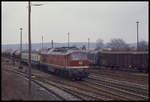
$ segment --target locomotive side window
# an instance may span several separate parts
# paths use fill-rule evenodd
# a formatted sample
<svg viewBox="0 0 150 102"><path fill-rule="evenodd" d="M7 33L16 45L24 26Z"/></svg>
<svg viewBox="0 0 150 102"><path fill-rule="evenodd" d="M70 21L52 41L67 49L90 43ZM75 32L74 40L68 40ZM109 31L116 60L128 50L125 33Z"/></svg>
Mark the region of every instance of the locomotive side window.
<svg viewBox="0 0 150 102"><path fill-rule="evenodd" d="M73 53L75 54L72 54L72 60L79 60L80 58L78 54L77 53Z"/></svg>
<svg viewBox="0 0 150 102"><path fill-rule="evenodd" d="M87 58L86 54L80 54L81 58L81 60L87 60Z"/></svg>
<svg viewBox="0 0 150 102"><path fill-rule="evenodd" d="M71 60L71 56L69 54L67 57L68 62L69 61Z"/></svg>

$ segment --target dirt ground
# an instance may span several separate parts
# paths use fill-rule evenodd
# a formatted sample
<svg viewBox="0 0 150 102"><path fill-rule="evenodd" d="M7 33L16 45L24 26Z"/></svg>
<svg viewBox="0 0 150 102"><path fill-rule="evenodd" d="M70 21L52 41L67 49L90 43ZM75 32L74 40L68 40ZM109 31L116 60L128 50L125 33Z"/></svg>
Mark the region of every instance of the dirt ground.
<svg viewBox="0 0 150 102"><path fill-rule="evenodd" d="M17 79L18 80L14 79L14 75L11 73L4 71L2 71L2 100L31 100L31 98L27 93L27 89L23 83L19 83L21 82Z"/></svg>
<svg viewBox="0 0 150 102"><path fill-rule="evenodd" d="M28 80L26 80L18 75L14 73L6 71L5 68L7 68L6 62L5 64L1 62L2 82L1 80L2 84L1 82L2 88L2 100L7 100L11 101L16 100L20 101L23 100L57 100L57 96L56 98L52 93L50 93L44 90L40 87L37 85L32 83L32 91L31 89L32 93L33 94L29 95L28 86ZM14 66L9 66L9 68L13 67Z"/></svg>

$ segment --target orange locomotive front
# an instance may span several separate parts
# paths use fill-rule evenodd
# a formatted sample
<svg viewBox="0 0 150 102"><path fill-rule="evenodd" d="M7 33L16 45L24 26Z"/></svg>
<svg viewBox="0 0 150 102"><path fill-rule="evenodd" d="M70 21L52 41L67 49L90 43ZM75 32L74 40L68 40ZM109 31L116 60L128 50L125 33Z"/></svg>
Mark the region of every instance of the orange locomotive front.
<svg viewBox="0 0 150 102"><path fill-rule="evenodd" d="M79 79L85 78L87 77L89 73L88 70L88 64L87 53L84 51L82 51L76 48L54 48L56 49L51 49L45 53L41 53L41 58L40 63L41 65L46 67L47 70L52 72L58 75L64 76L69 78L74 79L81 80Z"/></svg>

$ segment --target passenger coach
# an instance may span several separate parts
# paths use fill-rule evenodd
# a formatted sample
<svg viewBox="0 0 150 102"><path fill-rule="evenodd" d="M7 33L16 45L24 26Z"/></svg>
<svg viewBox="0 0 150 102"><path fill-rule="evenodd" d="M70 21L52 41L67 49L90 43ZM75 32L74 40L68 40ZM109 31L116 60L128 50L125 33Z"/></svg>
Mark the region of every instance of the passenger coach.
<svg viewBox="0 0 150 102"><path fill-rule="evenodd" d="M32 65L36 65L39 66L40 64L40 53L36 52L32 52L31 55L31 63ZM29 56L28 52L22 52L22 56L21 56L23 64L24 63L28 63L28 60Z"/></svg>

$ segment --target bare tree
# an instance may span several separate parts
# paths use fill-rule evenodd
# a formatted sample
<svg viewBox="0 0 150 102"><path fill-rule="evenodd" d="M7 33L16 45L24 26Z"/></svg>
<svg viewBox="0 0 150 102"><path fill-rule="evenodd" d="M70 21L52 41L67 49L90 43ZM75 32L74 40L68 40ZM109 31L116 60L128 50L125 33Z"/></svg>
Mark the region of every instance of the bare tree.
<svg viewBox="0 0 150 102"><path fill-rule="evenodd" d="M96 49L100 49L104 47L104 45L103 40L99 38L98 40L97 38L96 45Z"/></svg>
<svg viewBox="0 0 150 102"><path fill-rule="evenodd" d="M126 45L126 42L122 39L112 39L107 45L107 47L112 49L113 50L129 50L129 47L127 43Z"/></svg>
<svg viewBox="0 0 150 102"><path fill-rule="evenodd" d="M150 48L148 48L148 43L145 41L143 40L139 42L138 45L138 50L141 51L146 51Z"/></svg>

